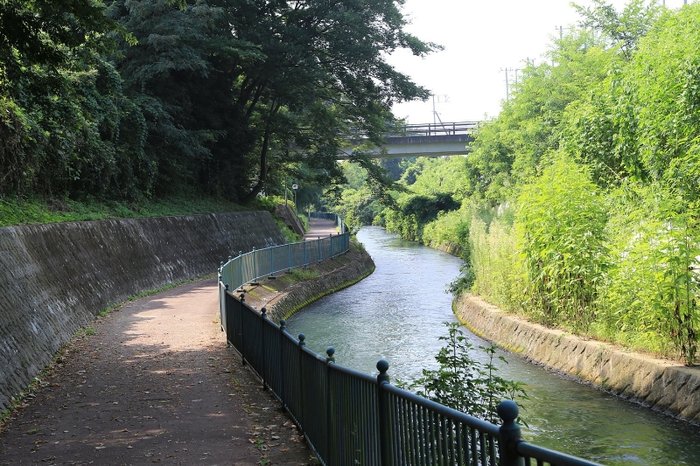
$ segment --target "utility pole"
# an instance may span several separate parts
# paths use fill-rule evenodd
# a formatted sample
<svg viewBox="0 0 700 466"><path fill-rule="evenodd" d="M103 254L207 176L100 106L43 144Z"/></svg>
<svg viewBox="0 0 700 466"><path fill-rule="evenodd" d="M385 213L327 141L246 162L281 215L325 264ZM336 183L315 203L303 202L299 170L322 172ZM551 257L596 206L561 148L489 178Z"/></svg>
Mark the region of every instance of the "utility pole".
<svg viewBox="0 0 700 466"><path fill-rule="evenodd" d="M440 123L442 123L442 122L438 113L436 110L436 103L441 103L441 102L445 103L449 102L449 96L445 95L437 95L431 94L432 98L433 112L433 117L434 123L436 126L439 119ZM437 96L437 100L436 102L436 98Z"/></svg>
<svg viewBox="0 0 700 466"><path fill-rule="evenodd" d="M509 75L511 71L515 71L511 68L507 68L503 69L502 67L501 72L502 70L505 74L506 92L506 101L509 101L510 97L510 92Z"/></svg>

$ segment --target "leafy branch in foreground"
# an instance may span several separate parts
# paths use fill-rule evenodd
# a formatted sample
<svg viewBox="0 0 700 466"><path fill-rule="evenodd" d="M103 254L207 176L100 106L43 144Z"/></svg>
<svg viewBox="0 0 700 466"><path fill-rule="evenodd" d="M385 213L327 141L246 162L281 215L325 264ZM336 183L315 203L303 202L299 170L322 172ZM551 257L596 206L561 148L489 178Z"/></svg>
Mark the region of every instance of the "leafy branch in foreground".
<svg viewBox="0 0 700 466"><path fill-rule="evenodd" d="M524 383L505 379L495 374L498 369L493 363L495 357L506 363L508 362L501 356L496 356L496 346L485 347L479 346L488 355L488 363L483 363L471 357L474 347L466 339L459 323L446 323L449 331L447 336L440 337L446 344L435 357L440 365L439 369L422 371L423 376L409 384L401 384L404 388L414 391L419 395L464 413L496 424L500 422L496 410L498 403L504 399L515 400L528 398L524 388Z"/></svg>

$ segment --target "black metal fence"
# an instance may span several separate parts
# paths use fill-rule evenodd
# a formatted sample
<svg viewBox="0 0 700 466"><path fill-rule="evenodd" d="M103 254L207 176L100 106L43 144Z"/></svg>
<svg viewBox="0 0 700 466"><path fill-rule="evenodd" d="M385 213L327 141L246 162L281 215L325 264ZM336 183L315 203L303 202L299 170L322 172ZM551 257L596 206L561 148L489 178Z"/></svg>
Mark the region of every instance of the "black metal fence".
<svg viewBox="0 0 700 466"><path fill-rule="evenodd" d="M383 465L527 466L537 465L566 466L591 466L595 463L526 443L520 437L520 430L516 423L518 409L514 402L504 401L499 406L499 415L503 421L500 427L425 399L391 385L387 373L389 365L386 361L378 361L379 376L374 377L334 364L332 346L324 358L305 347L303 333L297 340L285 330L285 320L278 325L268 318L264 308L259 312L246 304L242 296L238 297L220 281L223 327L230 342L262 380L263 386L271 390L295 421L321 462L326 465Z"/></svg>

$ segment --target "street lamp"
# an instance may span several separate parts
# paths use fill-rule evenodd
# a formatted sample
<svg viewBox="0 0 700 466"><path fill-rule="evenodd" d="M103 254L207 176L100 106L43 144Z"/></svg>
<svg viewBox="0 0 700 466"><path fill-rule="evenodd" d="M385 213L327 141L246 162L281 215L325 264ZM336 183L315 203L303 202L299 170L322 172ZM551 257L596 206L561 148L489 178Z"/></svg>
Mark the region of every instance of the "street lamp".
<svg viewBox="0 0 700 466"><path fill-rule="evenodd" d="M295 212L297 212L297 198L296 194L297 192L298 186L295 182L293 185L292 183L292 189L294 193L294 204Z"/></svg>

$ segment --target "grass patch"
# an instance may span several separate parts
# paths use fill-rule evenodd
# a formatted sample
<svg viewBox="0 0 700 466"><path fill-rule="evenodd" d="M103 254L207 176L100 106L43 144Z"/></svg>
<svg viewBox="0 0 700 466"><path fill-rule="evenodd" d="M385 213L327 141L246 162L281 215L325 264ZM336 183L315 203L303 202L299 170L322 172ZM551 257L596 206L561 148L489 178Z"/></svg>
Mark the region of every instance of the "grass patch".
<svg viewBox="0 0 700 466"><path fill-rule="evenodd" d="M318 270L306 268L295 268L288 273L295 279L299 281L304 281L314 279L319 277L320 273Z"/></svg>
<svg viewBox="0 0 700 466"><path fill-rule="evenodd" d="M25 224L56 223L74 221L86 221L108 219L154 217L216 213L256 209L261 207L256 205L248 208L219 198L208 198L200 196L181 196L135 203L111 201L102 201L91 199L80 201L65 199L24 199L5 197L0 197L0 227Z"/></svg>

